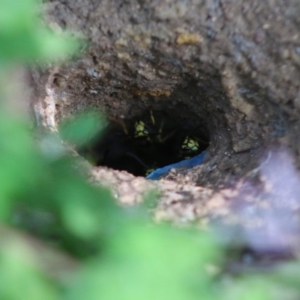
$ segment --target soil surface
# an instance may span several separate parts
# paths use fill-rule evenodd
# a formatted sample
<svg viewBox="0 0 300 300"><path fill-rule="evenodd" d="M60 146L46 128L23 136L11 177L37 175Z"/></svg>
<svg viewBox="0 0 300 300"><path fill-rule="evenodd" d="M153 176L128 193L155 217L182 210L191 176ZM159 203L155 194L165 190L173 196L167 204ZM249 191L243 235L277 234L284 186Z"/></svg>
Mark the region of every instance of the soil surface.
<svg viewBox="0 0 300 300"><path fill-rule="evenodd" d="M99 167L92 169L94 179L102 182L106 178L111 178L111 182L119 191L117 198L126 203L140 201L138 195L147 189L147 185L158 188L163 195L156 212L157 219L169 219L185 221L199 219L204 222L227 217L227 223L235 224L239 218L244 225L251 218L252 228L261 228L262 220L276 220L279 211L287 211L287 215L297 217L299 209L298 189L299 183L298 173L300 146L299 126L300 94L300 2L296 0L239 1L215 0L65 0L50 1L44 3L45 21L56 31L68 29L82 34L86 42L80 54L69 62L59 66L51 66L46 70L32 70L32 82L36 90L34 107L39 124L55 131L62 120L88 108L104 112L109 119L125 124L149 111L167 112L182 121L202 130L209 140L204 163L189 170L174 170L165 179L155 183L128 174ZM291 238L281 243L282 249L288 248L296 242ZM298 225L292 224L287 232L298 232ZM281 227L287 228L285 218ZM270 242L272 249L273 235ZM266 240L263 233L261 239Z"/></svg>

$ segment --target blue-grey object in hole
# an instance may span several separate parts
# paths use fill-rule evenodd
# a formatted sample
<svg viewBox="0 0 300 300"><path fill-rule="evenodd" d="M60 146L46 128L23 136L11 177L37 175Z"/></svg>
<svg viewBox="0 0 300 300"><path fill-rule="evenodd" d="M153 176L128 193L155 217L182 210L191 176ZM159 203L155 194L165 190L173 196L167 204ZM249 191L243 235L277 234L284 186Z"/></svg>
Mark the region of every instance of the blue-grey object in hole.
<svg viewBox="0 0 300 300"><path fill-rule="evenodd" d="M176 163L160 168L157 169L152 172L146 177L147 179L156 180L160 179L160 178L168 173L171 169L176 168L184 168L186 169L191 168L200 164L203 162L205 154L205 150L198 155L189 159L183 160L177 163Z"/></svg>

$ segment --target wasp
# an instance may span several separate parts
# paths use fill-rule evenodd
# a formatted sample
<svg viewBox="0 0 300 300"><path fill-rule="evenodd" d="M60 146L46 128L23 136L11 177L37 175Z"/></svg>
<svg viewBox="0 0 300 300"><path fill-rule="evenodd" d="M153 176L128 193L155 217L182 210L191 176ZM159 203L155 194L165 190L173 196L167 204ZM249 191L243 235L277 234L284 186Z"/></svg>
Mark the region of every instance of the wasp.
<svg viewBox="0 0 300 300"><path fill-rule="evenodd" d="M191 126L187 126L183 122L176 120L168 113L161 111L155 111L151 109L139 117L126 121L113 120L102 135L93 143L89 145L88 155L86 153L82 156L89 156L92 163L96 165L101 165L120 170L125 170L137 176L145 176L155 169L189 158L198 154L208 146L208 142L201 139L197 136L195 129Z"/></svg>
<svg viewBox="0 0 300 300"><path fill-rule="evenodd" d="M185 136L185 137L181 145L180 152L183 158L186 159L190 158L193 156L194 156L199 153L200 146L198 141L194 138L190 136Z"/></svg>

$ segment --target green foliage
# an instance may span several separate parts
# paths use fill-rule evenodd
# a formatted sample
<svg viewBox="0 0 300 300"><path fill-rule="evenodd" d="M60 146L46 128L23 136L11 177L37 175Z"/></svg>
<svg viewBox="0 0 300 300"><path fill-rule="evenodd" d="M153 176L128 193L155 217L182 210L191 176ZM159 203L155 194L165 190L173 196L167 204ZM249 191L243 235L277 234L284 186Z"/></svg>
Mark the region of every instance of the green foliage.
<svg viewBox="0 0 300 300"><path fill-rule="evenodd" d="M99 299L114 299L127 300L136 299L198 299L200 294L202 299L214 299L214 292L211 285L211 278L204 267L208 261L216 261L217 255L212 240L205 236L201 236L195 231L182 232L168 227L151 227L140 224L132 226L128 224L111 241L109 249L101 258L97 257L90 261L72 284L75 288L69 290L67 299L85 298L90 300Z"/></svg>
<svg viewBox="0 0 300 300"><path fill-rule="evenodd" d="M20 1L12 0L1 0L0 3L0 59L0 65L10 64L27 60L47 60L66 56L66 54L74 52L74 50L78 48L78 42L77 42L67 34L62 34L58 37L56 36L47 29L41 26L38 19L37 0L24 0Z"/></svg>
<svg viewBox="0 0 300 300"><path fill-rule="evenodd" d="M84 299L126 300L169 299L175 300L200 299L275 299L273 293L279 286L281 291L288 291L284 295L299 295L299 268L289 266L269 276L249 275L237 279L226 274L223 281L217 278L214 272L209 272L209 266L221 267L222 253L210 234L192 230L182 230L164 225L153 225L145 216L143 208L132 208L128 209L117 207L108 189L90 185L80 174L77 161L69 155L56 134L50 134L34 139L25 117L12 111L8 106L3 84L0 88L0 280L0 298L5 300L34 299L52 300L57 299L79 300ZM65 34L59 37L55 36L38 23L36 1L32 0L13 1L0 0L0 62L2 79L16 64L38 60L45 61L63 56L69 53L77 44ZM81 145L100 131L104 123L103 118L92 113L88 113L64 125L60 135L69 142ZM149 193L148 202L152 202L156 194ZM43 266L55 266L54 274ZM66 264L71 262L74 266L71 271ZM53 263L59 259L63 259L64 263L58 264ZM33 236L41 243L38 248ZM279 293L281 299L289 299Z"/></svg>
<svg viewBox="0 0 300 300"><path fill-rule="evenodd" d="M54 289L44 275L40 273L37 269L34 258L28 249L19 240L12 241L4 240L7 242L0 248L0 279L1 277L0 286L0 295L1 299L27 299L38 300L42 299L49 300L58 299L58 295L57 290Z"/></svg>
<svg viewBox="0 0 300 300"><path fill-rule="evenodd" d="M99 113L92 112L85 112L80 115L77 115L75 119L69 120L62 125L60 129L60 134L63 140L67 141L79 147L84 145L91 141L93 138L99 134L104 126L105 122L104 118Z"/></svg>

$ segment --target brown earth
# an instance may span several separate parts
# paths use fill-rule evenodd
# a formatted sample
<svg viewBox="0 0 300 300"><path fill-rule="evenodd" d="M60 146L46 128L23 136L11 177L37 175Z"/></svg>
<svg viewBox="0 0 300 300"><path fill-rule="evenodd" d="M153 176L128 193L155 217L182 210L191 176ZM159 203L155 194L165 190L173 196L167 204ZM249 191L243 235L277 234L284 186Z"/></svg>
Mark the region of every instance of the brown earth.
<svg viewBox="0 0 300 300"><path fill-rule="evenodd" d="M67 29L82 33L87 42L79 55L71 61L59 66L51 66L45 71L32 71L32 79L36 90L35 109L39 122L54 131L61 120L87 108L104 111L110 118L127 120L140 115L151 108L172 113L176 116L183 116L194 124L203 127L211 140L203 165L187 170L176 170L166 177L171 181L163 180L157 184L165 196L158 206L158 218L167 219L193 220L204 215L216 215L219 207L220 214L227 215L234 198L251 206L270 207L264 202L274 198L269 188L288 177L281 178L282 168L290 158L278 159L278 149L289 155L293 162L290 167L292 174L300 163L299 113L300 107L300 2L296 0L237 1L223 0L66 0L49 1L45 3L45 21L56 31ZM140 192L138 181L143 185L152 184L143 179L136 179L127 173L114 171L112 176L122 176L117 181L111 180L120 189L119 183L135 182L131 198L133 203ZM280 160L281 165L273 168L278 175L275 180L268 178L262 166L270 161L270 156L273 164ZM94 177L100 181L110 177L110 169L94 168ZM286 199L281 189L277 194L282 206ZM286 206L298 214L298 205ZM297 180L291 189L299 185Z"/></svg>

